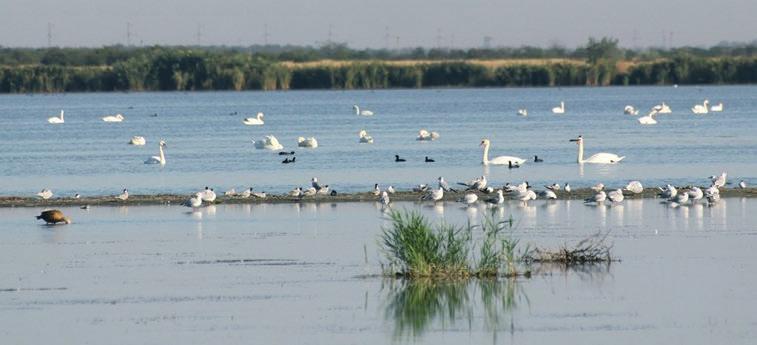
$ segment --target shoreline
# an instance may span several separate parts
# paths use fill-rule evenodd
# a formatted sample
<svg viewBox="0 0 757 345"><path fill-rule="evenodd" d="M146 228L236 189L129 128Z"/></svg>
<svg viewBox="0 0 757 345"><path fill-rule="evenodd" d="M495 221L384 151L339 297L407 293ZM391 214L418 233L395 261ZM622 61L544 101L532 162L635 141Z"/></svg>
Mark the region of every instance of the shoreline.
<svg viewBox="0 0 757 345"><path fill-rule="evenodd" d="M49 207L96 206L129 206L152 205L178 205L190 198L192 195L166 194L154 194L150 195L131 195L127 201L117 200L114 195L73 198L53 198L45 200L38 197L12 196L0 196L0 208L27 207ZM334 196L330 195L298 198L285 195L270 195L265 198L248 197L250 198L220 196L211 204L215 205L232 204L265 204L337 202L377 202L379 198L370 192L363 193L347 193ZM721 190L721 198L735 197L757 198L757 188L729 188ZM594 191L589 188L575 189L569 193L559 190L557 200L582 200L594 195ZM406 191L399 191L390 195L390 201L419 201L425 193ZM647 188L641 194L624 193L626 199L660 199L657 195L659 191L655 188ZM455 193L445 192L443 201L455 201L464 196L465 192L460 191ZM496 193L489 194L478 192L480 202L496 195ZM505 194L505 200L516 200L512 196ZM203 206L212 205L203 202ZM536 200L546 200L541 197ZM423 201L428 204L432 201Z"/></svg>

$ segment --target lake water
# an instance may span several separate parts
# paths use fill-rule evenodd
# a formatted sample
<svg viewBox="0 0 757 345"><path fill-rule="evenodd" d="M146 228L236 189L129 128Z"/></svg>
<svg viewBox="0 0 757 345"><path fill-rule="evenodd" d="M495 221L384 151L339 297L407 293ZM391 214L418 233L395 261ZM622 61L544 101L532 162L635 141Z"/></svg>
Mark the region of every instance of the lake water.
<svg viewBox="0 0 757 345"><path fill-rule="evenodd" d="M63 208L75 221L66 226L45 226L34 222L35 208L1 208L0 255L0 340L5 344L98 343L116 338L119 344L386 344L390 343L445 344L543 344L548 343L575 344L752 344L757 336L757 296L754 292L757 268L757 230L751 217L757 210L757 199L728 198L710 208L702 205L672 208L653 199L631 200L614 207L590 207L576 201L537 201L525 207L513 201L496 212L516 220L515 234L525 244L549 247L573 243L597 233L607 233L621 262L577 269L539 268L531 279L463 284L414 284L378 277L382 256L376 244L385 219L379 207L371 203L321 203L212 206L193 213L179 206ZM462 224L487 212L483 209L463 209L457 204L422 205L396 202L394 209L417 209L433 219Z"/></svg>
<svg viewBox="0 0 757 345"><path fill-rule="evenodd" d="M0 195L30 195L44 188L51 188L58 196L115 194L128 187L132 193L189 193L209 184L220 190L250 186L271 192L285 192L315 176L339 191L366 191L377 182L403 188L434 181L441 174L451 181L465 181L485 173L495 183L528 180L535 185L556 181L584 187L602 181L611 186L637 178L651 185L667 182L678 184L706 184L706 177L726 170L733 179L754 179L757 168L757 86L711 86L705 87L678 87L546 88L347 91L153 93L109 93L0 96ZM479 142L484 136L492 139L492 155L516 155L529 159L537 154L546 161L512 170L500 167L482 168ZM627 157L620 165L611 166L576 165L576 145L567 141L581 134L586 138L586 153L613 152ZM625 104L636 105L643 112L663 100L673 108L673 114L658 116L658 126L639 126L634 117L621 114ZM273 134L289 149L298 151L296 164L282 165L280 155L254 148L251 139ZM706 98L713 103L725 102L725 112L694 116L689 109ZM161 137L168 142L166 167L142 164L149 156L157 154L157 142ZM314 150L296 148L297 136L316 136L321 146ZM433 143L414 140L420 127L440 132L441 138ZM266 113L266 124L261 127L243 126L241 120L260 111ZM365 128L375 139L374 145L358 145L357 132ZM100 120L103 115L123 112L127 120L122 123L106 123ZM66 123L52 126L45 121L62 109L66 110ZM354 103L377 113L371 118L358 117L351 111ZM132 135L146 136L148 143L143 148L126 145ZM556 116L549 111L562 100L566 101L566 115ZM528 107L529 117L523 118L514 114L517 108ZM394 153L409 159L403 164L393 163ZM424 156L433 157L437 163L423 163Z"/></svg>

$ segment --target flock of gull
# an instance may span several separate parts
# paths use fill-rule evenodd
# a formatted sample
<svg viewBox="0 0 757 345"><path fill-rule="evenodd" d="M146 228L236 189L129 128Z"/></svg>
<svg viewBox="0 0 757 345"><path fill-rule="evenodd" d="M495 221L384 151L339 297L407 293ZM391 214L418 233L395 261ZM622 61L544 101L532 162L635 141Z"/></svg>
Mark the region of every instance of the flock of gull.
<svg viewBox="0 0 757 345"><path fill-rule="evenodd" d="M567 184L562 187L556 183L546 186L544 190L537 192L526 182L516 185L506 184L500 188L495 188L489 185L485 175L464 183L457 183L464 188L465 194L459 201L470 206L480 202L479 195L493 194L482 201L488 204L500 205L506 201L505 196L525 203L540 197L544 199L557 199L557 193L571 193L571 187ZM674 205L682 205L706 200L710 204L717 202L720 198L719 189L725 187L727 174L725 172L711 178L712 185L703 187L690 186L685 188L678 188L671 185L659 188L659 196ZM643 187L640 181L631 181L623 188L614 189L606 192L604 184L600 183L591 188L597 193L584 201L590 204L619 203L624 200L624 192L638 194L643 192ZM584 138L579 136L570 140L578 145L577 163L604 164L616 164L626 157L611 153L600 152L584 158ZM491 141L485 138L479 144L483 150L482 165L505 165L511 168L517 168L528 160L519 157L505 155L489 158ZM421 201L431 201L435 202L443 200L445 192L457 192L443 178L438 177L438 188L431 188L426 183L413 188L413 192L422 193ZM297 187L286 195L293 198L304 198L322 196L333 196L338 193L327 185L321 185L315 176L311 181L311 186L307 188ZM272 135L268 135L259 140L253 140L255 148L279 151L279 155L288 156L282 163L295 163L294 151L285 152L281 143ZM214 203L217 197L213 188L206 187L186 200L182 205L195 208ZM642 124L657 124L654 115L672 113L670 107L664 103L653 106L648 115L637 119ZM232 188L224 193L224 197L245 198L265 198L269 196L264 192L255 191L250 187L238 192ZM382 191L377 183L371 192L382 205L390 206L390 195L397 191L391 185ZM706 99L702 104L695 105L691 110L695 115L723 111L723 103L710 106ZM149 157L144 163L166 165L165 149L167 143L160 139L158 155ZM58 211L57 212L45 211L40 217L50 223L71 222ZM261 126L265 124L265 115L260 112L254 117L243 118L242 123L248 126ZM438 132L420 129L416 139L420 141L433 141L440 137ZM314 137L299 137L296 144L300 147L309 148L318 148L318 140ZM362 144L372 144L373 139L364 128L358 132L358 142ZM122 122L126 118L121 114L102 116L103 122ZM374 116L373 112L354 105L353 110L357 116ZM142 146L146 144L146 139L141 136L132 136L129 145ZM62 109L59 116L47 118L50 124L64 124L64 113ZM36 194L43 199L53 198L53 192L47 188ZM560 106L552 108L553 114L564 114L566 110L564 102L560 102ZM639 110L628 104L623 113L630 115L638 115ZM123 189L122 193L114 197L123 202L129 199L128 189ZM517 109L517 115L528 116L527 108ZM746 181L741 181L738 186L746 189ZM395 154L395 162L406 161ZM425 163L435 162L430 158L425 156ZM543 161L536 156L532 160L537 163ZM81 197L77 193L74 198Z"/></svg>

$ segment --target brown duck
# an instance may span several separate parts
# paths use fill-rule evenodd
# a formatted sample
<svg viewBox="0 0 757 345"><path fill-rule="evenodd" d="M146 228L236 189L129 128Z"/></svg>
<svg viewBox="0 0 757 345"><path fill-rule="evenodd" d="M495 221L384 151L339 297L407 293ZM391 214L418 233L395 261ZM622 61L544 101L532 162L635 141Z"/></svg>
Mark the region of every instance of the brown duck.
<svg viewBox="0 0 757 345"><path fill-rule="evenodd" d="M36 216L36 219L42 219L48 224L54 224L61 223L70 224L71 222L70 218L64 216L60 210L48 210L41 212L40 216Z"/></svg>

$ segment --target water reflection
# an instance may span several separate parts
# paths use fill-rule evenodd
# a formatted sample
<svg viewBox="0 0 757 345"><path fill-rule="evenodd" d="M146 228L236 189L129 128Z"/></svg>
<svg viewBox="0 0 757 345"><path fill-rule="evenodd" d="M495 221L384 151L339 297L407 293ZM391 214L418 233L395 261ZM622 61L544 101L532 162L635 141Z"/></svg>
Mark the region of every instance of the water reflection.
<svg viewBox="0 0 757 345"><path fill-rule="evenodd" d="M513 337L516 329L516 311L522 307L531 308L531 302L524 288L524 278L504 278L498 279L447 280L413 279L386 280L383 288L386 292L385 296L384 319L393 324L393 339L398 340L411 340L422 337L426 332L453 329L460 325L470 330L482 329L492 334L495 343L499 332L507 332ZM566 277L576 277L581 281L601 286L611 274L611 264L592 264L567 266L559 264L541 264L532 267L532 278L560 276Z"/></svg>
<svg viewBox="0 0 757 345"><path fill-rule="evenodd" d="M523 291L517 279L491 279L458 281L421 279L414 280L389 280L387 286L386 306L384 310L385 319L394 323L394 339L414 338L422 336L426 331L438 323L443 328L460 323L473 327L474 322L482 318L486 329L494 332L504 329L512 331L514 327L512 311L522 303L529 304L528 298ZM483 311L483 315L477 315Z"/></svg>

